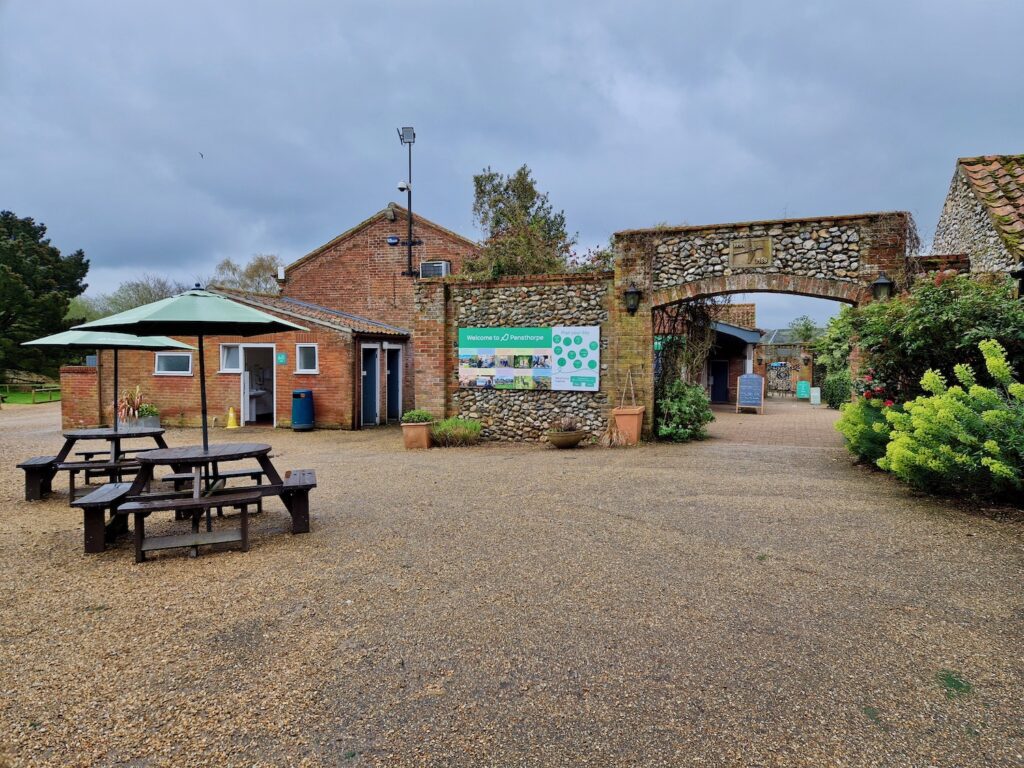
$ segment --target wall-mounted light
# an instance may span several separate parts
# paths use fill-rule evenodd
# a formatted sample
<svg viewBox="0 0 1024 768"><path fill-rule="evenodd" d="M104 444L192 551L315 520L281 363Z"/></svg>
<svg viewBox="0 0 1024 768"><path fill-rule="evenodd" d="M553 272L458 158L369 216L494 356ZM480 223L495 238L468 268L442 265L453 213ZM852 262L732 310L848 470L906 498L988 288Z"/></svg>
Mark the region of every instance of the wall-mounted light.
<svg viewBox="0 0 1024 768"><path fill-rule="evenodd" d="M1017 282L1017 296L1018 300L1024 300L1024 262L1020 262L1016 266L1009 274L1011 278L1015 279Z"/></svg>
<svg viewBox="0 0 1024 768"><path fill-rule="evenodd" d="M629 288L625 290L623 296L626 310L631 315L635 315L639 307L642 291L631 281Z"/></svg>
<svg viewBox="0 0 1024 768"><path fill-rule="evenodd" d="M886 276L884 272L881 272L874 282L872 282L871 286L873 298L877 301L886 301L892 296L895 283Z"/></svg>

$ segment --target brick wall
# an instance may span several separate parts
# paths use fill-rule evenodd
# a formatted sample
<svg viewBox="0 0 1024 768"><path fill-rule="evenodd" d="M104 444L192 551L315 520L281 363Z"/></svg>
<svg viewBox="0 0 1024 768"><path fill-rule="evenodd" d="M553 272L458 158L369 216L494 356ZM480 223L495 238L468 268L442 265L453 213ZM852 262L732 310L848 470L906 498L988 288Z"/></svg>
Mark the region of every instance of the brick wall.
<svg viewBox="0 0 1024 768"><path fill-rule="evenodd" d="M750 329L756 328L756 303L738 303L724 306L718 318L720 320L726 323Z"/></svg>
<svg viewBox="0 0 1024 768"><path fill-rule="evenodd" d="M318 428L352 428L353 380L352 341L348 334L309 324L310 332L292 332L252 337L205 337L204 342L209 422L211 426L224 427L229 407L233 407L241 420L241 373L220 373L221 344L273 344L271 349L275 379L274 399L278 426L290 426L292 391L296 389L310 389L314 392L315 424ZM142 351L120 351L119 356L119 387L121 391L140 386L146 399L160 410L162 424L169 426L200 426L201 420L198 352L193 352L193 374L188 376L155 375L155 353ZM103 424L111 424L113 392L113 352L105 351L100 354L100 379L98 411ZM296 374L296 346L299 342L318 344L319 374ZM287 362L280 365L275 361L278 351L287 354ZM194 346L198 343L194 337L173 337ZM65 420L72 407L62 398Z"/></svg>
<svg viewBox="0 0 1024 768"><path fill-rule="evenodd" d="M100 426L103 422L99 402L99 371L97 367L89 366L64 366L60 370L62 430Z"/></svg>

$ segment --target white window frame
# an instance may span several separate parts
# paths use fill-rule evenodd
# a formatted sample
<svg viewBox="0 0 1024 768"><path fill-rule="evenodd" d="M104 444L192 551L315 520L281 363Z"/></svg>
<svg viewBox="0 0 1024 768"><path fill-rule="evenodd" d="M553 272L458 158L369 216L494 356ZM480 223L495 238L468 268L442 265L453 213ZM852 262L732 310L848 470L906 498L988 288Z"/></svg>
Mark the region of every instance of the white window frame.
<svg viewBox="0 0 1024 768"><path fill-rule="evenodd" d="M295 346L295 361L296 367L294 371L295 375L316 375L320 373L319 362L319 354L318 343L297 343ZM300 369L299 366L300 359L299 350L304 347L311 347L315 350L316 366L314 369Z"/></svg>
<svg viewBox="0 0 1024 768"><path fill-rule="evenodd" d="M220 344L220 366L219 373L224 373L237 374L243 372L243 366L242 344ZM234 368L227 368L224 366L225 354L225 348L233 347L238 350L238 367Z"/></svg>
<svg viewBox="0 0 1024 768"><path fill-rule="evenodd" d="M154 376L193 376L193 370L194 366L192 353L186 352L159 351L154 353ZM159 360L163 357L180 357L187 356L189 361L189 367L187 371L163 371L159 370Z"/></svg>

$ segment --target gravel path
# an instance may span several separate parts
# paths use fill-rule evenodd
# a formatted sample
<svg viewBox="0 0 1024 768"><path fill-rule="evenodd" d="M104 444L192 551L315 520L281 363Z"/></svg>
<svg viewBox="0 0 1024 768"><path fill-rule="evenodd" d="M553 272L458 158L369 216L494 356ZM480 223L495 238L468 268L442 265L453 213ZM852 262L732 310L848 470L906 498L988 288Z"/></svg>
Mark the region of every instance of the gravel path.
<svg viewBox="0 0 1024 768"><path fill-rule="evenodd" d="M311 534L293 537L277 499L254 522L251 552L207 552L192 561L176 550L135 566L127 538L103 555L82 555L81 515L67 507L66 485L47 502L24 503L17 461L58 447L57 405L0 410L0 680L0 747L12 765L93 766L459 765L953 766L1022 766L1024 525L978 516L914 495L883 475L851 466L820 412L799 411L760 422L719 412L712 439L701 444L560 452L532 445L404 453L397 429L360 432L217 431L214 440L257 439L273 443L278 467L317 469ZM973 689L958 695L939 681L949 669ZM196 431L170 431L171 445L194 444Z"/></svg>

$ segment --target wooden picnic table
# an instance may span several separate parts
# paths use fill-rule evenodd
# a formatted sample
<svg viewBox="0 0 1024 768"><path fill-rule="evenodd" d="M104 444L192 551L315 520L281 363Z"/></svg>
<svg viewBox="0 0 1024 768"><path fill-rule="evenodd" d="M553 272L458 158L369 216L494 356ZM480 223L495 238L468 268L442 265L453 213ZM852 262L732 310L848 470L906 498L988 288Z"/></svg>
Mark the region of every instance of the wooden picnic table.
<svg viewBox="0 0 1024 768"><path fill-rule="evenodd" d="M119 509L118 514L133 514L137 562L144 560L146 551L176 547L191 547L194 554L198 545L240 541L244 551L248 548L248 506L267 496L279 496L292 517L292 534L309 532L308 491L317 484L312 470L300 470L283 479L270 460L271 445L256 443L213 444L206 449L201 446L193 446L157 449L138 454L139 470ZM220 464L252 459L257 461L267 482L255 486L216 490L203 482L217 476ZM186 511L192 514L192 535L146 538L144 518L154 511ZM191 499L180 492L154 493L149 491L157 466L171 466L177 476L186 468L192 469L193 478ZM240 532L221 531L213 532L210 528L209 512L212 507L237 506L242 510ZM204 511L207 515L207 532L201 533L198 529L199 517Z"/></svg>
<svg viewBox="0 0 1024 768"><path fill-rule="evenodd" d="M158 448L168 448L163 436L164 429L157 427L136 427L120 426L116 430L112 428L97 428L68 430L63 433L65 443L55 456L40 456L25 460L17 466L25 471L25 500L39 500L52 491L52 480L58 471L68 471L70 494L73 500L75 478L78 472L94 473L115 476L122 465L129 469L139 466L133 460L130 466L123 461L122 441L138 439L152 439ZM108 461L75 461L70 458L77 443L89 441L105 441L109 444Z"/></svg>

